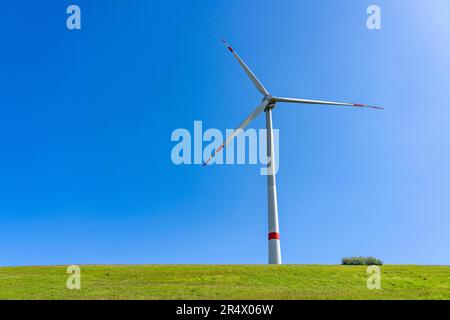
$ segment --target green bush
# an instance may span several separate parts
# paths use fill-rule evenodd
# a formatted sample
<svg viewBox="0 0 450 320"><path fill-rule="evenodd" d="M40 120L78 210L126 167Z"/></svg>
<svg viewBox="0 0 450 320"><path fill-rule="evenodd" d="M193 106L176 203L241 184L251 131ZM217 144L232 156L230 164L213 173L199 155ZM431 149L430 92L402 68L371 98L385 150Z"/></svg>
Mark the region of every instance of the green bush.
<svg viewBox="0 0 450 320"><path fill-rule="evenodd" d="M342 265L382 265L383 263L382 261L373 257L364 257L360 256L362 257L345 257L341 259Z"/></svg>

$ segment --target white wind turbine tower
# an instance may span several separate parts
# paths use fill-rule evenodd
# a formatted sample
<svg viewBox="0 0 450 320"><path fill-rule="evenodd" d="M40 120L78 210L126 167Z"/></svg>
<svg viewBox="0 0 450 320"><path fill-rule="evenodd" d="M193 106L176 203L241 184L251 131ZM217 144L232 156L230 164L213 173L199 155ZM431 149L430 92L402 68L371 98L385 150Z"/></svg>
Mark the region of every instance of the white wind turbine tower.
<svg viewBox="0 0 450 320"><path fill-rule="evenodd" d="M237 60L240 65L252 82L256 88L263 96L262 102L229 136L226 140L203 164L204 166L233 139L253 120L263 112L267 113L266 114L267 142L268 170L268 177L267 181L268 193L268 216L269 264L281 264L281 254L278 215L276 181L276 167L274 153L273 131L272 124L272 111L278 102L325 105L337 106L362 107L378 109L384 108L362 104L304 99L277 97L270 94L246 64L226 41L222 39L224 43Z"/></svg>

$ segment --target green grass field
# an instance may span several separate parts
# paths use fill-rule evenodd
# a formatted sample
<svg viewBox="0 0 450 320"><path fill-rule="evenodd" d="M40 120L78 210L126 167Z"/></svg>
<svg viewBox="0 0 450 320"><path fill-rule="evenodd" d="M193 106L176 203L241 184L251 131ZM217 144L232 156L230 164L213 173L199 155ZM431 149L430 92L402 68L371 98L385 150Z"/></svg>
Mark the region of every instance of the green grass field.
<svg viewBox="0 0 450 320"><path fill-rule="evenodd" d="M81 290L70 290L66 288L66 281L70 275L66 273L66 266L41 267L0 267L0 299L450 299L450 267L440 266L431 266L389 265L381 267L381 290L368 290L366 284L368 275L364 266L294 265L270 266L264 265L81 265Z"/></svg>

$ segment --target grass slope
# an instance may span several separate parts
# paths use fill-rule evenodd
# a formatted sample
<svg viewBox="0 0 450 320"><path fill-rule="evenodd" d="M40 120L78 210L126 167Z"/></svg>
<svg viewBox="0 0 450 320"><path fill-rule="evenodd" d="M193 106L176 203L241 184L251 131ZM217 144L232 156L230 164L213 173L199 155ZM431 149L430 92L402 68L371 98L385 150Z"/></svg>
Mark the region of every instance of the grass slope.
<svg viewBox="0 0 450 320"><path fill-rule="evenodd" d="M394 265L382 266L381 290L368 290L366 284L367 278L366 267L358 266L292 265L273 266L259 265L88 265L81 267L81 290L70 290L65 287L68 276L65 266L41 267L0 267L0 299L450 299L450 267L442 266L412 266Z"/></svg>

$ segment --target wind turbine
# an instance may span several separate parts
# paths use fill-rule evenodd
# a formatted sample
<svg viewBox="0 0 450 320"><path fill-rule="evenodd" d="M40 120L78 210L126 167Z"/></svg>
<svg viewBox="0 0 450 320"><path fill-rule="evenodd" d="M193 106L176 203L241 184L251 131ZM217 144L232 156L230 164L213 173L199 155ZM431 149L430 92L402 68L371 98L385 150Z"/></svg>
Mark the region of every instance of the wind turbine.
<svg viewBox="0 0 450 320"><path fill-rule="evenodd" d="M269 256L268 260L269 264L282 264L281 258L280 239L278 216L276 181L276 167L274 153L273 131L272 124L272 111L278 102L290 103L309 104L339 106L345 106L362 108L385 109L381 107L352 103L315 100L280 97L271 95L262 84L250 69L229 44L222 38L224 44L237 60L243 70L250 79L256 88L263 96L262 103L229 135L224 143L218 148L212 154L203 164L204 166L233 139L253 120L263 112L267 113L266 114L267 142L268 170L267 180L268 196L268 226Z"/></svg>

